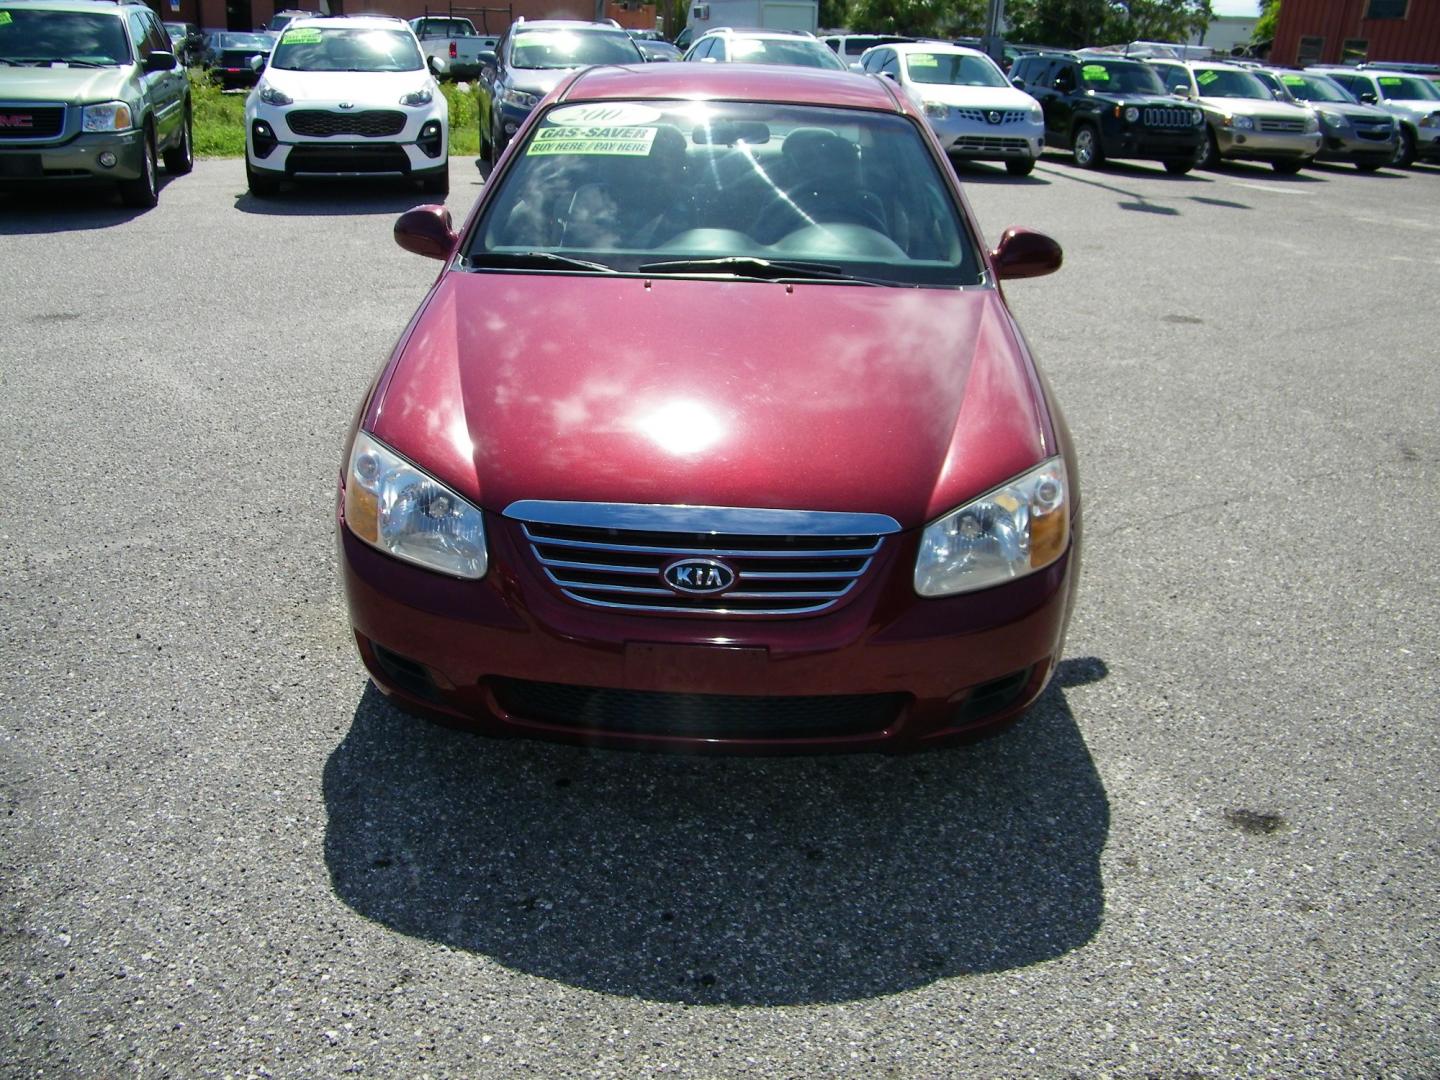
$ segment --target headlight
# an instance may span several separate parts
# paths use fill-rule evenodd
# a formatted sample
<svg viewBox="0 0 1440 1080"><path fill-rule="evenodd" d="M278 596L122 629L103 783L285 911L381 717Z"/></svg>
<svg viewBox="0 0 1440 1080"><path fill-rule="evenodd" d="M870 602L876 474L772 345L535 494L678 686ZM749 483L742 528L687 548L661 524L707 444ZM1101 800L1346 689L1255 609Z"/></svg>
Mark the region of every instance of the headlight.
<svg viewBox="0 0 1440 1080"><path fill-rule="evenodd" d="M949 110L947 105L937 102L926 101L924 104L924 113L927 118L939 119L943 119L947 117Z"/></svg>
<svg viewBox="0 0 1440 1080"><path fill-rule="evenodd" d="M1305 130L1306 133L1317 133L1320 129L1319 119L1312 114L1307 119Z"/></svg>
<svg viewBox="0 0 1440 1080"><path fill-rule="evenodd" d="M128 105L122 102L107 102L107 103L84 106L82 112L82 129L86 132L107 132L128 130L132 125L131 111Z"/></svg>
<svg viewBox="0 0 1440 1080"><path fill-rule="evenodd" d="M986 588L1043 569L1064 554L1069 538L1069 504L1065 466L1057 457L937 520L924 530L914 573L915 592L924 597L939 597Z"/></svg>
<svg viewBox="0 0 1440 1080"><path fill-rule="evenodd" d="M293 103L293 98L272 86L267 84L260 87L259 98L263 103L274 106L287 106Z"/></svg>
<svg viewBox="0 0 1440 1080"><path fill-rule="evenodd" d="M540 99L538 95L533 94L512 88L508 88L501 93L502 102L518 108L527 110L532 109L537 105Z"/></svg>
<svg viewBox="0 0 1440 1080"><path fill-rule="evenodd" d="M1331 128L1340 128L1346 126L1346 119L1343 115L1329 111L1320 111L1319 118L1324 125Z"/></svg>
<svg viewBox="0 0 1440 1080"><path fill-rule="evenodd" d="M1043 111L1038 105L1029 109L1029 118L1032 123L1043 123Z"/></svg>
<svg viewBox="0 0 1440 1080"><path fill-rule="evenodd" d="M1440 127L1440 112L1436 112L1422 118L1418 122L1418 126L1427 128Z"/></svg>
<svg viewBox="0 0 1440 1080"><path fill-rule="evenodd" d="M1193 114L1193 122L1194 126L1200 126L1204 124L1205 118L1203 111L1199 110L1195 110Z"/></svg>
<svg viewBox="0 0 1440 1080"><path fill-rule="evenodd" d="M1242 130L1249 130L1253 129L1255 125L1253 119L1247 116L1231 116L1226 118L1226 125Z"/></svg>
<svg viewBox="0 0 1440 1080"><path fill-rule="evenodd" d="M477 580L486 574L488 562L481 511L364 432L356 436L347 470L345 492L345 519L347 527L359 538L393 556L438 572Z"/></svg>
<svg viewBox="0 0 1440 1080"><path fill-rule="evenodd" d="M410 107L420 107L430 104L434 99L433 91L427 87L404 95L398 103Z"/></svg>
<svg viewBox="0 0 1440 1080"><path fill-rule="evenodd" d="M1124 111L1124 119L1130 123L1134 123L1138 121L1140 117L1140 110L1134 106L1129 106Z"/></svg>

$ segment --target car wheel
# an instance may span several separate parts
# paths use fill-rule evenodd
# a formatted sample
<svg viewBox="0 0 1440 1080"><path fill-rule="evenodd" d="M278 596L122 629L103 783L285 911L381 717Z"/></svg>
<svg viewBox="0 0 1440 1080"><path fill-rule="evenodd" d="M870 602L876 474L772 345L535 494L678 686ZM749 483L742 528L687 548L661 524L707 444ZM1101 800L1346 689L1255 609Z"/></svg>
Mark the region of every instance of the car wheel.
<svg viewBox="0 0 1440 1080"><path fill-rule="evenodd" d="M447 196L450 188L448 167L437 170L421 178L421 189L425 194Z"/></svg>
<svg viewBox="0 0 1440 1080"><path fill-rule="evenodd" d="M120 181L119 188L121 199L126 206L143 209L153 208L158 203L158 192L157 163L153 132L147 127L143 142L141 176L134 180Z"/></svg>
<svg viewBox="0 0 1440 1080"><path fill-rule="evenodd" d="M1355 166L1358 171L1364 173L1372 173L1378 171L1381 167L1381 163L1370 161L1372 162L1356 162Z"/></svg>
<svg viewBox="0 0 1440 1080"><path fill-rule="evenodd" d="M1027 176L1033 171L1036 161L1032 158L1025 158L1023 159L1010 159L1005 162L1006 172L1013 176Z"/></svg>
<svg viewBox="0 0 1440 1080"><path fill-rule="evenodd" d="M1402 127L1399 132L1399 138L1393 164L1408 167L1415 163L1417 155L1415 137L1408 129Z"/></svg>
<svg viewBox="0 0 1440 1080"><path fill-rule="evenodd" d="M1194 160L1186 159L1170 159L1163 162L1166 171L1171 174L1178 175L1184 175L1191 171L1195 164Z"/></svg>
<svg viewBox="0 0 1440 1080"><path fill-rule="evenodd" d="M265 176L252 169L247 160L246 168L247 185L251 195L257 198L265 198L273 196L279 192L280 184L278 180Z"/></svg>
<svg viewBox="0 0 1440 1080"><path fill-rule="evenodd" d="M1307 162L1301 159L1285 159L1271 162L1272 167L1275 172L1285 175L1291 175L1298 174L1303 167Z"/></svg>
<svg viewBox="0 0 1440 1080"><path fill-rule="evenodd" d="M1081 124L1074 132L1072 143L1072 154L1076 165L1083 169L1096 169L1103 163L1104 157L1095 128L1087 124Z"/></svg>
<svg viewBox="0 0 1440 1080"><path fill-rule="evenodd" d="M1220 162L1220 156L1218 146L1213 133L1207 128L1205 137L1197 148L1193 164L1196 168L1207 169L1216 168Z"/></svg>
<svg viewBox="0 0 1440 1080"><path fill-rule="evenodd" d="M175 176L187 174L192 171L194 162L193 153L193 122L190 114L187 110L181 129L180 139L177 145L164 151L163 157L165 168L170 175Z"/></svg>

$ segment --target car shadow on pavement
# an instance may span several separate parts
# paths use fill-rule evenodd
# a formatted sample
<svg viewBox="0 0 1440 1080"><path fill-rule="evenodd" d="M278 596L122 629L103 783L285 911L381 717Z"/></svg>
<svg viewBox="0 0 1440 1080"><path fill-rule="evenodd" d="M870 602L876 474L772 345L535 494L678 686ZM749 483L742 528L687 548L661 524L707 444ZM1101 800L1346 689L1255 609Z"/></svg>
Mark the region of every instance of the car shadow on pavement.
<svg viewBox="0 0 1440 1080"><path fill-rule="evenodd" d="M1011 175L1002 164L997 165L983 162L951 159L952 168L962 184L977 183L988 183L1021 186L1049 186L1051 181L1034 172L1023 176Z"/></svg>
<svg viewBox="0 0 1440 1080"><path fill-rule="evenodd" d="M413 182L398 179L390 182L370 180L330 184L297 184L284 186L277 195L258 199L247 190L239 193L234 202L235 209L245 213L268 216L339 216L384 213L402 213L416 206L447 202L446 196L427 195Z"/></svg>
<svg viewBox="0 0 1440 1080"><path fill-rule="evenodd" d="M1105 677L1104 662L1088 657L1063 663L1055 682L1022 722L993 739L969 747L904 756L862 755L777 758L689 757L594 750L460 733L406 716L368 684L348 733L325 765L323 785L328 817L324 851L334 890L356 912L403 933L489 957L510 969L603 993L682 1003L773 1005L845 1002L899 992L949 977L1012 969L1054 959L1091 941L1105 909L1099 860L1109 829L1109 800L1065 697L1065 689Z"/></svg>
<svg viewBox="0 0 1440 1080"><path fill-rule="evenodd" d="M125 224L144 214L157 212L161 208L143 209L128 207L121 204L113 185L54 186L31 190L18 190L0 194L0 236L33 235L99 230ZM159 179L160 201L163 208L168 177L162 172Z"/></svg>

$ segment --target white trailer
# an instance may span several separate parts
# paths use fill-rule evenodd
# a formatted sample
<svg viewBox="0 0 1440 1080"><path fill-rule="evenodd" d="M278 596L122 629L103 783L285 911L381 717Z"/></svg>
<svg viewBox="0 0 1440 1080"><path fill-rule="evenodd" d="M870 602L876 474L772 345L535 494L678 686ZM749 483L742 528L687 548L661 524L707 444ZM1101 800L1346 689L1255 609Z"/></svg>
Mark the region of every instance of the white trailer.
<svg viewBox="0 0 1440 1080"><path fill-rule="evenodd" d="M686 27L682 34L687 43L712 28L725 27L740 29L778 29L807 31L813 34L818 28L818 0L691 0Z"/></svg>

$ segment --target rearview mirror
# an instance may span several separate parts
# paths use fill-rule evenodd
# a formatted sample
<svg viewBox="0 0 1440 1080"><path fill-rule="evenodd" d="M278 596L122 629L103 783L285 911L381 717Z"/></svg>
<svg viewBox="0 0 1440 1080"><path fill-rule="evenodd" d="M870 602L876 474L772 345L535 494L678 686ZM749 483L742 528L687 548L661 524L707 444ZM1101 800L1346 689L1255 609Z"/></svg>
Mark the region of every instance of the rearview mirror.
<svg viewBox="0 0 1440 1080"><path fill-rule="evenodd" d="M394 226L393 234L397 244L406 250L423 256L444 260L449 258L457 243L458 237L454 230L450 212L443 205L427 204L415 208L401 215Z"/></svg>
<svg viewBox="0 0 1440 1080"><path fill-rule="evenodd" d="M1043 276L1058 270L1063 263L1063 253L1059 244L1047 235L1021 228L1012 227L1003 233L998 245L990 254L998 280L1007 280Z"/></svg>

